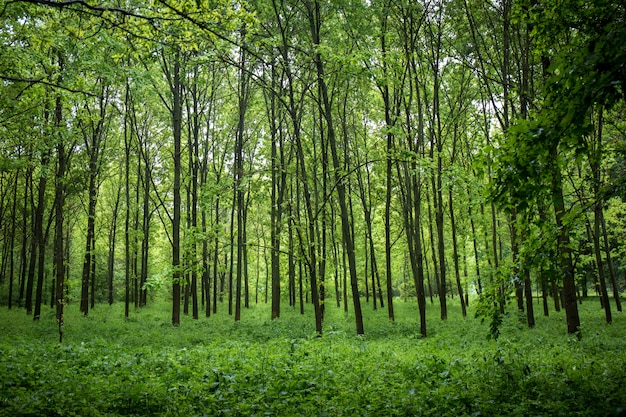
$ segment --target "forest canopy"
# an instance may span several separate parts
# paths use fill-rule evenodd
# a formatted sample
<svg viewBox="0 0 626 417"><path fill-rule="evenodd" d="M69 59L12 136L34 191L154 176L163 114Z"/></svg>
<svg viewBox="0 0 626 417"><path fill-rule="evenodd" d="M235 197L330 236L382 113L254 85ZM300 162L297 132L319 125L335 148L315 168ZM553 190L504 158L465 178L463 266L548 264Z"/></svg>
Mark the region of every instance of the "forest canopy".
<svg viewBox="0 0 626 417"><path fill-rule="evenodd" d="M85 316L100 303L124 303L125 318L154 300L168 300L172 307L172 325L179 326L182 313L196 318L224 312L240 321L251 303L271 303L271 320L280 316L285 304L304 312L307 304L314 310L316 333L323 334L324 312L333 306L354 312L356 333L366 333L362 308L385 309L390 320L395 320L394 299L416 300L420 334L426 337L426 303L438 303L441 320L447 319L447 301L457 297L464 317L469 302L477 302L477 314L491 321L493 336L505 311L523 311L528 326L535 326L534 300L540 299L544 314L565 308L568 333L579 333L578 301L597 294L609 324L625 284L625 154L626 9L623 2L563 0L316 1L311 0L187 1L0 0L0 304L20 308L37 320L47 304L55 311L61 340L65 305L76 302Z"/></svg>

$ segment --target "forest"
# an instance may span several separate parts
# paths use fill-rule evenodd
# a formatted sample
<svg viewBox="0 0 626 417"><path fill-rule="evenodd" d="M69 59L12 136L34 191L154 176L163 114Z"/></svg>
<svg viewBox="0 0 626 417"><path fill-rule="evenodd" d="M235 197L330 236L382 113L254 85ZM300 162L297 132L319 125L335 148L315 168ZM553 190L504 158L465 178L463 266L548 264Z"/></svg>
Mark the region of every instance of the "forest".
<svg viewBox="0 0 626 417"><path fill-rule="evenodd" d="M441 337L442 326L480 326L495 344L504 329L524 333L546 319L552 329L541 337L583 341L604 332L623 332L621 299L626 281L626 100L626 7L621 1L539 0L0 0L0 305L5 319L25 330L49 341L77 340L71 331L94 320L94 329L117 328L167 313L168 332L221 326L226 334L241 326L303 326L320 339L338 333L336 319L350 317L352 336L367 337L410 322L418 340ZM12 394L0 391L0 413ZM352 415L347 409L330 415Z"/></svg>

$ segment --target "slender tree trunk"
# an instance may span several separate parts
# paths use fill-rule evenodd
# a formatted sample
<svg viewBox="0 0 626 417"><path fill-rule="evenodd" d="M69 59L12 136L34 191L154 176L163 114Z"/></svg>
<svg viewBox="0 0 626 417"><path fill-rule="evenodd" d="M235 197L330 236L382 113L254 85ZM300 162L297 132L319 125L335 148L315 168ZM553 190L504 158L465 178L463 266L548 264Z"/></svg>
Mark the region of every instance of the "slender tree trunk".
<svg viewBox="0 0 626 417"><path fill-rule="evenodd" d="M191 116L191 133L188 144L189 150L190 179L191 207L191 219L192 241L190 249L191 275L191 286L192 316L196 321L199 317L198 292L197 286L198 276L198 267L199 267L197 242L198 238L197 228L198 226L198 192L200 147L199 146L200 124L200 116L198 90L197 82L194 81L191 87L191 98L192 102L191 109L187 109ZM197 69L194 69L194 75L197 75Z"/></svg>
<svg viewBox="0 0 626 417"><path fill-rule="evenodd" d="M281 285L280 278L280 250L282 223L283 203L285 193L286 173L283 134L281 129L276 125L277 115L277 110L276 95L270 92L270 106L269 110L270 128L270 132L272 140L271 147L272 179L270 224L271 256L271 288L272 296L271 317L272 319L280 317ZM289 280L290 305L295 305L295 284L292 288L292 279ZM272 65L272 83L275 84L277 77L275 65Z"/></svg>
<svg viewBox="0 0 626 417"><path fill-rule="evenodd" d="M601 243L600 240L601 228L603 221L603 200L600 194L600 183L601 179L600 164L602 145L602 112L600 109L598 117L598 124L595 143L590 151L589 158L593 177L594 209L593 240L597 274L600 286L600 295L605 313L606 323L612 323L612 314L608 294L603 263Z"/></svg>
<svg viewBox="0 0 626 417"><path fill-rule="evenodd" d="M421 179L415 163L404 162L402 172L398 166L398 177L403 179L400 189L402 194L405 230L408 246L408 258L410 264L415 287L420 317L420 332L423 338L427 336L425 309L424 274L421 232L421 194L420 187Z"/></svg>
<svg viewBox="0 0 626 417"><path fill-rule="evenodd" d="M237 255L236 262L237 266L236 277L235 310L235 321L239 321L241 317L241 302L242 280L244 276L244 271L247 267L244 257L245 233L246 210L245 199L245 188L243 184L244 171L243 154L245 127L245 116L248 104L249 96L249 76L246 71L247 59L246 51L242 48L240 52L238 96L238 121L235 144L234 164L235 174L235 193L237 236ZM245 26L242 30L242 37L245 37L246 31Z"/></svg>
<svg viewBox="0 0 626 417"><path fill-rule="evenodd" d="M306 166L304 162L304 153L300 135L300 128L299 121L296 114L292 113L291 115L294 126L294 138L297 149L297 153L299 160L298 165L301 176L304 180L302 182L302 193L304 194L305 210L307 217L307 225L309 238L307 246L302 243L305 241L297 228L301 247L307 247L308 258L307 262L309 269L309 275L311 291L311 299L314 307L316 327L316 334L321 335L323 330L322 326L323 318L320 303L318 282L317 279L317 257L315 225L315 216L313 212L310 190L309 190ZM304 307L302 273L300 273L300 304L301 314L304 314Z"/></svg>
<svg viewBox="0 0 626 417"><path fill-rule="evenodd" d="M95 308L95 298L96 282L95 278L96 274L96 265L97 267L95 251L96 247L95 245L96 243L94 238L92 241L91 254L92 252L91 273L92 278L90 284L91 284L90 297L90 307L91 309Z"/></svg>
<svg viewBox="0 0 626 417"><path fill-rule="evenodd" d="M271 145L271 179L272 183L271 196L270 228L271 254L271 320L280 317L280 298L281 300L280 287L280 214L281 210L278 199L279 189L281 188L279 182L279 172L280 166L278 160L277 145L278 135L276 123L276 95L271 92L269 114ZM274 64L271 68L271 74L272 90L275 90L276 78L277 76Z"/></svg>
<svg viewBox="0 0 626 417"><path fill-rule="evenodd" d="M111 227L109 233L109 247L107 264L108 268L107 276L108 290L108 301L109 305L113 305L114 295L114 288L113 284L114 280L115 252L117 229L117 220L121 193L121 189L118 187L116 194L115 202L111 219Z"/></svg>
<svg viewBox="0 0 626 417"><path fill-rule="evenodd" d="M316 332L318 335L322 335L323 325L323 318L320 303L317 270L317 247L315 228L315 215L313 209L311 193L309 187L309 179L305 163L304 152L301 137L301 119L298 105L295 98L294 83L295 78L292 73L289 65L286 65L287 78L288 82L287 88L288 96L288 111L293 127L293 139L296 147L297 163L296 169L300 174L302 180L296 183L296 195L303 194L307 224L307 229L309 238L306 245L300 229L296 228L303 254L308 255L307 264L309 271L309 276L311 292L311 299L314 308ZM303 275L300 270L299 276L299 291L300 313L304 315L304 304ZM300 213L300 199L296 198L296 213ZM300 194L300 185L303 191ZM294 217L292 212L291 218ZM300 262L300 269L302 265Z"/></svg>
<svg viewBox="0 0 626 417"><path fill-rule="evenodd" d="M387 295L388 316L390 320L395 321L395 315L393 303L392 263L391 248L392 244L391 233L391 205L393 189L393 179L392 177L394 141L394 135L391 129L392 123L391 112L389 100L389 87L385 84L386 91L382 93L385 105L385 119L388 129L386 135L386 173L385 212L385 260L386 266L385 271ZM381 40L383 48L383 65L385 61L384 58L386 41L384 35ZM384 19L385 25L387 20L387 16L385 14Z"/></svg>
<svg viewBox="0 0 626 417"><path fill-rule="evenodd" d="M58 146L58 163L55 188L55 237L54 254L56 273L56 318L59 335L59 342L63 341L64 307L65 303L64 298L65 279L64 254L64 211L65 189L64 181L66 166L66 158L64 146L61 142Z"/></svg>
<svg viewBox="0 0 626 417"><path fill-rule="evenodd" d="M29 237L33 238L29 233L25 232L28 230L29 209L28 211L29 204L28 203L29 199L32 195L32 168L27 168L24 181L23 209L22 218L22 229L24 232L22 237L20 259L20 269L18 287L18 303L23 299L24 282L25 283L28 270L27 262L28 258L28 249ZM12 305L12 296L9 302L9 309Z"/></svg>
<svg viewBox="0 0 626 417"><path fill-rule="evenodd" d="M608 236L606 226L606 222L602 211L602 217L601 222L603 239L604 247L605 254L608 266L613 289L613 293L616 304L617 311L622 312L622 306L620 298L620 289L616 277L616 275L610 252L610 248Z"/></svg>
<svg viewBox="0 0 626 417"><path fill-rule="evenodd" d="M335 173L336 186L340 211L342 227L342 235L347 252L354 309L355 308L356 334L364 334L362 314L359 295L356 266L354 242L350 227L346 191L344 182L341 173L341 165L339 159L335 134L333 123L331 106L325 79L324 66L319 51L314 52L314 60L317 72L317 81L320 91L329 144L331 151L333 166ZM318 1L311 2L307 2L310 28L315 48L320 45L321 14L320 5Z"/></svg>
<svg viewBox="0 0 626 417"><path fill-rule="evenodd" d="M131 92L128 80L126 85L125 106L126 113L124 119L124 134L125 156L124 177L125 175L125 203L126 203L124 228L125 258L125 305L124 314L127 319L129 317L130 301L130 279L131 269L130 224L131 212L130 189L130 170L131 144L132 136L130 123L129 119L130 113L134 111L131 100Z"/></svg>
<svg viewBox="0 0 626 417"><path fill-rule="evenodd" d="M463 295L463 291L461 282L459 266L459 258L456 231L456 225L454 213L453 198L453 188L450 184L449 193L449 199L450 221L451 228L452 234L453 254L455 273L457 289L459 295L462 312L462 316L466 317L467 313L465 300Z"/></svg>
<svg viewBox="0 0 626 417"><path fill-rule="evenodd" d="M17 218L17 207L19 175L19 171L17 171L15 175L15 182L13 188L13 194L11 216L11 227L9 247L9 284L7 305L8 303L8 309L12 309L14 282L14 264L15 258L14 254L15 248L15 242ZM27 187L25 183L25 193ZM24 207L24 211L26 211L26 207Z"/></svg>
<svg viewBox="0 0 626 417"><path fill-rule="evenodd" d="M202 257L203 271L202 275L204 300L205 316L210 318L211 314L211 284L210 257L208 244L208 240L205 237L202 241ZM205 209L201 209L201 222L202 232L206 237L207 231L207 214ZM202 183L204 183L203 179Z"/></svg>
<svg viewBox="0 0 626 417"><path fill-rule="evenodd" d="M477 293L480 294L482 293L482 282L480 272L480 261L478 249L478 242L474 218L472 213L471 206L471 201L468 205L468 215L470 222L472 233L472 237L474 257L475 261L476 277Z"/></svg>
<svg viewBox="0 0 626 417"><path fill-rule="evenodd" d="M87 317L89 310L89 295L90 281L96 278L91 276L92 264L95 255L92 251L95 241L95 224L97 193L97 165L98 151L95 143L96 139L94 139L91 144L89 168L88 209L88 217L87 232L82 277L80 311Z"/></svg>
<svg viewBox="0 0 626 417"><path fill-rule="evenodd" d="M42 258L45 254L45 243L43 237L43 216L45 208L45 193L47 182L46 168L47 169L50 156L50 150L45 150L41 160L41 170L38 187L37 205L34 211L34 221L31 245L31 252L29 261L28 275L26 283L26 294L25 305L27 314L32 314L33 310L32 297L35 278L35 273L37 262L37 254ZM40 319L38 315L35 315L34 320ZM43 269L41 272L41 278L43 281Z"/></svg>
<svg viewBox="0 0 626 417"><path fill-rule="evenodd" d="M535 326L535 322L533 300L530 270L526 266L522 266L522 275L524 278L524 288L526 303L526 307L527 325L531 328Z"/></svg>
<svg viewBox="0 0 626 417"><path fill-rule="evenodd" d="M141 246L141 266L139 288L140 293L139 302L140 307L147 305L147 290L144 285L147 283L148 273L149 250L151 218L152 215L149 204L150 200L150 194L152 179L151 167L149 162L147 146L144 150L144 183L142 227L143 232Z"/></svg>
<svg viewBox="0 0 626 417"><path fill-rule="evenodd" d="M558 166L554 165L552 168L552 199L558 233L558 242L560 261L561 274L563 278L563 301L566 312L567 329L569 334L578 333L580 329L580 322L576 297L576 289L574 269L570 244L569 227L564 222L564 218L566 213L563 194L562 181L561 173ZM551 159L555 165L558 158L556 146L551 149ZM558 294L553 294L557 298Z"/></svg>
<svg viewBox="0 0 626 417"><path fill-rule="evenodd" d="M543 268L540 268L539 275L540 273L539 279L541 283L542 301L544 316L547 317L549 316L548 299L548 295L547 280Z"/></svg>
<svg viewBox="0 0 626 417"><path fill-rule="evenodd" d="M423 250L422 251L422 257L424 266L424 270L426 274L426 280L428 287L430 302L432 304L434 304L433 294L434 292L432 288L432 283L430 275L430 270L428 264L428 253L426 245L422 242L425 242L424 231L424 227L422 227L420 231Z"/></svg>
<svg viewBox="0 0 626 417"><path fill-rule="evenodd" d="M603 247L605 254L613 290L614 297L616 304L617 311L622 312L622 307L620 297L620 290L618 285L614 268L611 256L611 254L603 208L601 205L598 209L597 214L600 219L600 225L602 229ZM603 123L603 113L601 108L598 117L598 142L597 144L598 162L601 154L601 150ZM596 166L598 172L595 176L599 187L599 180L600 182L599 161ZM600 200L599 188L596 193L596 199Z"/></svg>
<svg viewBox="0 0 626 417"><path fill-rule="evenodd" d="M213 306L212 310L215 315L217 312L218 288L219 269L218 271L219 261L219 234L215 233L214 241L213 254ZM218 195L215 200L215 230L217 230L220 225L220 198ZM220 295L221 298L221 292Z"/></svg>
<svg viewBox="0 0 626 417"><path fill-rule="evenodd" d="M517 227L517 212L513 208L510 221L510 230L511 248L513 268L513 279L518 310L520 312L524 312L524 305L523 296L524 298L523 284L521 280L521 275L519 253L519 247Z"/></svg>
<svg viewBox="0 0 626 417"><path fill-rule="evenodd" d="M434 293L440 296L440 290L441 286L440 281L440 270L438 266L437 251L437 247L435 243L435 231L433 217L432 213L433 209L433 204L435 204L435 198L436 200L434 189L435 188L434 181L434 176L431 176L431 184L432 192L431 191L432 198L432 205L430 200L427 196L428 215L429 239L431 255L432 260L433 264L432 269L434 273L435 289Z"/></svg>
<svg viewBox="0 0 626 417"><path fill-rule="evenodd" d="M182 289L183 305L183 315L189 315L189 308L191 292L191 281L192 259L190 240L193 240L193 233L191 229L191 193L190 189L191 185L189 182L183 185L186 195L184 213L186 214L185 219L183 244L182 245L182 268L184 280L184 285ZM191 138L189 132L187 132L187 139ZM188 162L189 169L192 162ZM191 148L188 143L187 149Z"/></svg>
<svg viewBox="0 0 626 417"><path fill-rule="evenodd" d="M65 177L67 166L67 157L63 135L57 131L57 168L55 182L55 232L54 257L56 272L56 319L58 327L59 337L59 342L63 341L64 307L65 303L64 298L65 279L64 220L65 188ZM55 109L55 124L56 128L60 129L63 119L63 106L61 97L57 95ZM60 56L58 56L61 73L64 66L64 59Z"/></svg>
<svg viewBox="0 0 626 417"><path fill-rule="evenodd" d="M181 182L181 144L182 122L182 87L180 75L181 69L181 60L180 51L175 50L173 60L173 68L171 74L169 74L170 90L173 98L172 113L171 112L174 144L174 156L173 208L172 229L172 266L173 272L172 295L173 299L172 306L172 324L176 326L180 325L181 278L182 279L180 267L180 251L181 243L180 239L181 217L181 198L180 194Z"/></svg>
<svg viewBox="0 0 626 417"><path fill-rule="evenodd" d="M44 271L45 243L43 233L43 216L45 208L45 193L47 182L47 177L46 173L42 171L39 181L38 192L38 202L35 210L35 214L33 232L31 244L31 255L28 273L28 278L26 286L26 308L27 314L31 314L33 309L32 300L32 295L36 264L36 260L39 259L39 268L37 276L37 291L39 295L39 305L35 304L36 311L34 315L34 320L38 320L40 313L41 294L43 289ZM50 153L46 150L42 158L41 169L45 171L47 169ZM55 124L62 122L59 120L55 120ZM58 108L56 112L62 112ZM61 107L61 104L56 105Z"/></svg>
<svg viewBox="0 0 626 417"><path fill-rule="evenodd" d="M432 33L432 27L428 26L430 31L432 59L431 68L433 72L432 124L431 133L431 149L436 147L437 151L436 159L437 167L432 179L433 191L433 208L435 212L435 220L437 235L437 249L439 261L438 265L439 269L439 296L441 315L442 320L447 320L447 290L446 273L445 250L443 215L443 160L442 156L443 150L443 138L441 125L440 102L439 94L440 90L441 78L439 66L441 61L441 41L442 37L441 16L442 11L440 7L437 13L436 20L436 33Z"/></svg>
<svg viewBox="0 0 626 417"><path fill-rule="evenodd" d="M234 284L233 277L236 241L235 231L237 200L237 191L235 183L233 183L233 191L231 208L230 215L230 247L228 263L229 266L228 271L228 314L233 316L233 296L234 298L233 288Z"/></svg>
<svg viewBox="0 0 626 417"><path fill-rule="evenodd" d="M139 218L140 214L140 187L137 183L135 187L135 192L133 208L133 237L131 245L132 249L131 262L132 270L131 274L132 280L132 300L136 310L139 306L139 257L140 243L139 245L140 226L140 222ZM141 158L137 156L136 176L138 184L142 175L142 165ZM140 149L141 145L138 139L137 144L138 152L142 152Z"/></svg>

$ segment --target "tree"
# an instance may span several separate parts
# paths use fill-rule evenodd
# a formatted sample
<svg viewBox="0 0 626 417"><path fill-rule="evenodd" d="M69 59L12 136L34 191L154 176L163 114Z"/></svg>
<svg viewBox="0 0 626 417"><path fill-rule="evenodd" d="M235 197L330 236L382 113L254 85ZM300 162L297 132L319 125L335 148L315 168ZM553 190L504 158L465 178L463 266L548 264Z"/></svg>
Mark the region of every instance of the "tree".
<svg viewBox="0 0 626 417"><path fill-rule="evenodd" d="M89 286L94 284L95 277L92 273L92 268L95 264L95 226L100 167L103 141L106 134L107 110L109 95L109 87L104 79L100 79L95 82L99 85L99 96L96 101L97 109L92 109L89 103L85 103L83 120L81 120L81 128L88 159L89 172L88 199L88 221L82 277L81 310L86 317L89 310ZM93 299L94 295L92 290L91 308L94 308Z"/></svg>
<svg viewBox="0 0 626 417"><path fill-rule="evenodd" d="M543 104L529 121L520 120L512 130L509 143L500 155L499 187L506 186L517 203L545 185L550 190L558 233L561 271L563 279L563 295L569 333L578 333L580 324L576 300L576 288L572 258L570 226L564 199L562 165L566 154L583 148L582 140L591 132L590 116L594 105L610 108L623 98L624 64L626 57L617 45L625 39L626 34L623 28L624 7L603 2L584 9L573 3L561 8L554 8L542 3L529 18L536 29L535 45L539 53L544 57L543 64L546 77ZM548 40L561 35L565 41L554 56L548 56ZM541 177L549 179L547 184L541 184ZM514 172L515 178L504 171ZM574 27L579 29L572 33Z"/></svg>
<svg viewBox="0 0 626 417"><path fill-rule="evenodd" d="M350 226L345 183L341 173L341 166L338 152L330 100L326 83L324 68L324 63L319 48L321 44L320 32L322 20L320 3L316 1L314 2L307 1L305 5L309 22L313 45L317 49L313 55L317 76L317 81L320 92L321 106L321 111L326 123L327 135L331 152L339 204L340 209L342 236L348 258L350 277L350 283L355 313L356 327L357 334L363 334L364 332L357 277L354 242L354 237Z"/></svg>

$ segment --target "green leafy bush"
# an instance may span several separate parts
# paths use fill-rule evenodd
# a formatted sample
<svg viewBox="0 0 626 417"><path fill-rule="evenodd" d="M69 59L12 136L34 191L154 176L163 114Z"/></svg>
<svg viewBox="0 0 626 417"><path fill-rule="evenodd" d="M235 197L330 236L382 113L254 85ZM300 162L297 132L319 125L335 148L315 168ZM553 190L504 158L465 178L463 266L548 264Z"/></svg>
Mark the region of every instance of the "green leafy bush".
<svg viewBox="0 0 626 417"><path fill-rule="evenodd" d="M57 344L52 314L35 323L21 312L0 312L0 375L0 416L381 416L578 415L582 416L619 415L626 406L624 317L618 314L613 325L606 326L597 305L588 303L581 308L586 326L582 340L564 334L561 315L539 319L535 330L522 328L515 317L503 317L498 340L486 340L486 325L475 319L463 319L453 305L447 322L429 321L430 337L420 338L415 304L399 302L398 322L389 322L384 311L366 312L366 336L353 336L352 316L328 308L324 336L316 337L312 319L287 310L280 319L269 321L269 308L261 305L245 311L243 321L236 323L226 314L196 321L185 317L180 327L169 326L167 305L155 305L134 313L134 321L123 320L120 308L98 306L87 319L69 307L64 344Z"/></svg>

